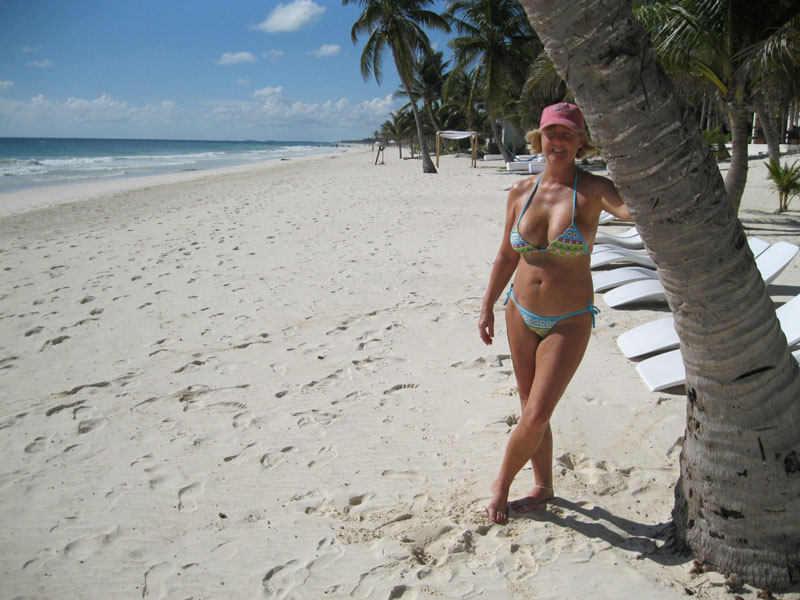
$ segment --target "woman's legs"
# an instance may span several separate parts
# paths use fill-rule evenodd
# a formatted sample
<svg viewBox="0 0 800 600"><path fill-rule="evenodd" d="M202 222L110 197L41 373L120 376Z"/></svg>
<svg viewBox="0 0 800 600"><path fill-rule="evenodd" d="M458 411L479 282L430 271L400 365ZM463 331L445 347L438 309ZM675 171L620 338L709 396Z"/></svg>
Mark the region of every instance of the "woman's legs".
<svg viewBox="0 0 800 600"><path fill-rule="evenodd" d="M552 487L552 434L549 424L551 415L583 357L591 332L591 315L586 313L567 318L557 324L546 338L542 339L526 327L515 306L508 306L506 312L508 336L522 407L521 417L509 440L498 477L491 487L494 496L486 510L493 522L507 521L509 489L514 478L528 460L532 461L537 486ZM529 510L551 495L553 491L536 487L530 497L521 501L521 509Z"/></svg>

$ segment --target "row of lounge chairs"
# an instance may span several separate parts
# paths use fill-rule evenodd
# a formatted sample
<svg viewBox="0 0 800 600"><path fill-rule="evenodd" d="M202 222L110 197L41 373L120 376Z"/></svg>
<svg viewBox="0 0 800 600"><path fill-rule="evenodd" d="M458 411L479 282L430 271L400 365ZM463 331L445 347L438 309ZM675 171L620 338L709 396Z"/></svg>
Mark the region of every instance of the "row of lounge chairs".
<svg viewBox="0 0 800 600"><path fill-rule="evenodd" d="M625 262L637 264L592 273L595 292L605 292L603 298L607 305L614 308L637 303L666 302L666 293L658 278L655 266L646 254L643 242L634 227L620 234L598 232L592 258L592 268ZM631 359L652 355L637 364L636 370L651 391L665 390L685 383L685 369L679 346L680 342L674 327L674 319L670 316L635 327L619 336L617 343L624 356ZM756 259L756 265L766 284L770 284L790 263L798 251L798 246L782 241L771 244L758 238L749 238L749 245ZM800 295L776 309L776 315L790 347L800 343ZM800 360L800 349L793 354ZM601 219L611 220L604 214Z"/></svg>

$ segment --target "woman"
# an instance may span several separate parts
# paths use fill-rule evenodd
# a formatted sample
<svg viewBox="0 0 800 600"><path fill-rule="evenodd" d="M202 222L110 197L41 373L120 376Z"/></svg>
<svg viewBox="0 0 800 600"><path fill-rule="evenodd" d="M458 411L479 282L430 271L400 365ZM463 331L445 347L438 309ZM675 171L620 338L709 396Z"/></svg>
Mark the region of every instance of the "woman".
<svg viewBox="0 0 800 600"><path fill-rule="evenodd" d="M581 361L587 346L597 309L593 305L593 288L590 270L590 256L601 210L605 210L624 220L630 220L630 215L614 185L609 179L578 170L574 161L595 151L588 139L581 110L570 103L561 103L544 108L539 129L526 135L533 152L545 155L546 167L540 176L525 179L512 186L508 198L504 233L483 301L478 330L484 343L491 344L494 336L494 305L516 271L514 282L506 297L505 313L508 337L522 409L520 419L508 442L499 475L491 486L492 498L487 508L490 519L498 523L506 522L509 509L525 513L553 496L552 469L553 440L549 422L554 409ZM509 504L508 495L512 480L530 459L536 481L529 495Z"/></svg>

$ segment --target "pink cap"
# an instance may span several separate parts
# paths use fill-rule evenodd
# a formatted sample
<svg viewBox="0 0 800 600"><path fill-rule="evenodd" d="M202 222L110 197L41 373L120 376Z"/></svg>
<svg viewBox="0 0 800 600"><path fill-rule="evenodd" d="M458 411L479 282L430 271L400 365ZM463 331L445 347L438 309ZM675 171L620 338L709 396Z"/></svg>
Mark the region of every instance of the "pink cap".
<svg viewBox="0 0 800 600"><path fill-rule="evenodd" d="M552 105L545 108L542 112L539 129L543 129L548 126L553 125L562 125L570 128L576 131L584 131L585 128L583 115L578 107L572 104L564 102Z"/></svg>

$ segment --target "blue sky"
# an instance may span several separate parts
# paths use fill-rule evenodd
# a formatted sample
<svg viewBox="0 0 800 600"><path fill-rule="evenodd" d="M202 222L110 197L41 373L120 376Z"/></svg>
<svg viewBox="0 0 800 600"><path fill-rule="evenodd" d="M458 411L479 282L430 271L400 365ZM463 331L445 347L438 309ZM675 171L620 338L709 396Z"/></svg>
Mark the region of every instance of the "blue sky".
<svg viewBox="0 0 800 600"><path fill-rule="evenodd" d="M259 139L329 141L367 137L404 103L390 96L400 86L390 54L385 57L382 84L362 79L359 66L363 40L353 45L349 31L362 10L356 5L342 6L340 0L286 0L282 2L233 0L0 0L0 136L51 137L98 137L192 139ZM447 34L429 32L435 47L446 50ZM433 8L441 13L446 4L440 1Z"/></svg>

